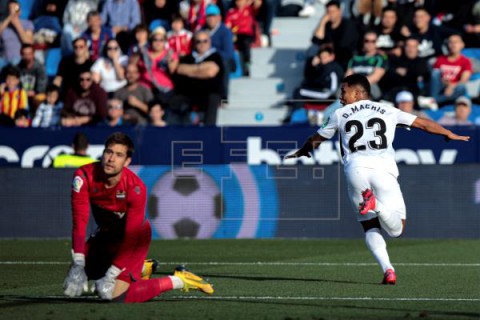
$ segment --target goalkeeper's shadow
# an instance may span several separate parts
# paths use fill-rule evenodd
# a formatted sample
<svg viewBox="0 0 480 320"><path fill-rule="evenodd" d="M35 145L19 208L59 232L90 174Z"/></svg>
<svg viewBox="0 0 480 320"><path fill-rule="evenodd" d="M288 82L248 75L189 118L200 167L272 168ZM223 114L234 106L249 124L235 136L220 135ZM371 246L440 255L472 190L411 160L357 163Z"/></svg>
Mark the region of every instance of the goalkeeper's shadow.
<svg viewBox="0 0 480 320"><path fill-rule="evenodd" d="M11 308L11 307L31 305L38 304L48 304L81 303L92 303L96 304L103 303L109 303L109 301L105 301L100 299L96 296L91 295L72 298L61 295L57 296L39 296L17 295L0 295L0 301L4 301L0 305L0 309Z"/></svg>
<svg viewBox="0 0 480 320"><path fill-rule="evenodd" d="M290 281L319 282L332 283L351 284L374 285L378 286L379 284L378 282L372 283L374 282L368 282L345 280L330 279L314 278L304 278L284 277L280 277L276 276L276 277L263 276L241 275L219 274L202 274L203 277L212 279L217 278L231 279L240 280L263 281ZM160 274L159 272L154 274Z"/></svg>

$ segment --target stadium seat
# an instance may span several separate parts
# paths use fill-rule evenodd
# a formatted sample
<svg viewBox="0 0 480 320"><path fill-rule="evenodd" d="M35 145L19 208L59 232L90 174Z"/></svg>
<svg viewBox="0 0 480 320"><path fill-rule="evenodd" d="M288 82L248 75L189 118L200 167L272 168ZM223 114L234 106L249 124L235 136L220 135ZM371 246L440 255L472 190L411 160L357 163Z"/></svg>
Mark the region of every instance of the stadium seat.
<svg viewBox="0 0 480 320"><path fill-rule="evenodd" d="M480 65L480 48L466 48L462 50L462 54L471 59L475 59L477 64ZM476 72L472 74L470 78L470 81L472 81L480 79L480 72ZM475 71L475 66L474 69Z"/></svg>
<svg viewBox="0 0 480 320"><path fill-rule="evenodd" d="M33 6L35 1L31 0L19 0L19 2L21 10L20 18L25 20L29 19Z"/></svg>
<svg viewBox="0 0 480 320"><path fill-rule="evenodd" d="M307 111L304 109L298 109L294 111L293 110L290 121L291 124L306 123L308 122L308 118Z"/></svg>
<svg viewBox="0 0 480 320"><path fill-rule="evenodd" d="M229 76L230 79L234 79L241 78L243 74L242 69L239 52L235 51L234 52L234 58L236 69L235 71L230 73Z"/></svg>
<svg viewBox="0 0 480 320"><path fill-rule="evenodd" d="M432 120L437 121L441 118L446 114L453 114L454 112L454 105L447 105L438 110L433 110L427 109L423 110ZM477 119L480 119L480 105L472 104L472 111L469 117L469 119L473 122L478 122Z"/></svg>
<svg viewBox="0 0 480 320"><path fill-rule="evenodd" d="M57 74L58 66L60 62L62 56L60 48L52 48L47 51L45 61L46 72L48 77L53 77Z"/></svg>

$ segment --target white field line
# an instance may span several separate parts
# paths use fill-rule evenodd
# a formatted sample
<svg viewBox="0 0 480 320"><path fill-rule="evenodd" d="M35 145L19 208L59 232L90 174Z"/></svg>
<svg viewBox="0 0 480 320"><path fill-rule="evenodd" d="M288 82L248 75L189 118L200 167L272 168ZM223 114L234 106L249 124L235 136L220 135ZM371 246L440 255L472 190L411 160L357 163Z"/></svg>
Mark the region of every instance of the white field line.
<svg viewBox="0 0 480 320"><path fill-rule="evenodd" d="M413 302L420 301L443 302L479 302L480 298L450 298L418 297L393 297L389 298L383 297L339 297L317 296L217 296L183 296L161 297L156 298L153 300L205 300L246 301L257 300L270 301L274 300L307 301L396 301ZM60 295L47 295L45 296L26 296L22 297L14 296L4 296L3 299L8 300L48 299L56 300L54 299L63 300L67 299L78 300L101 300L95 296L85 296L74 298L70 298Z"/></svg>
<svg viewBox="0 0 480 320"><path fill-rule="evenodd" d="M378 263L336 262L264 262L259 261L255 262L159 262L159 265L176 265L183 264L188 265L211 266L295 266L293 267L302 266L323 266L327 267L332 266L345 266L349 267L368 266L376 266ZM404 263L400 262L396 263L394 261L393 265L398 266L429 267L480 267L480 263L422 263L408 262ZM70 264L70 262L64 261L0 261L0 265L65 265Z"/></svg>
<svg viewBox="0 0 480 320"><path fill-rule="evenodd" d="M456 301L475 302L480 301L480 298L427 298L429 297L421 298L412 298L404 297L406 298L398 297L391 298L375 297L343 297L309 296L174 296L170 299L191 300L328 300L351 301Z"/></svg>

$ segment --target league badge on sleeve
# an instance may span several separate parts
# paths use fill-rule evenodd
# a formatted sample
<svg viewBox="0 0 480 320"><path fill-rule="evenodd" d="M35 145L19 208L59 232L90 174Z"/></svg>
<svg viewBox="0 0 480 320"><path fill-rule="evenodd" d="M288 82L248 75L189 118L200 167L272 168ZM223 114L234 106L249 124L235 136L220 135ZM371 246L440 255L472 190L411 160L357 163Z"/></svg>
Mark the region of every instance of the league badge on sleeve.
<svg viewBox="0 0 480 320"><path fill-rule="evenodd" d="M75 176L73 180L72 187L74 191L78 193L81 189L83 185L83 181L81 177L79 176Z"/></svg>

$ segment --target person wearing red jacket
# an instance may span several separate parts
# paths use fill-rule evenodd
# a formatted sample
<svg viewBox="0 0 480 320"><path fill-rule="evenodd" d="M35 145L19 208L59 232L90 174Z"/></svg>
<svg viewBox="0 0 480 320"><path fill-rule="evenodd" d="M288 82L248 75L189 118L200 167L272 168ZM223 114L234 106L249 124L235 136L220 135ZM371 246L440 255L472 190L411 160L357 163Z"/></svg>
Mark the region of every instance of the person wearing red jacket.
<svg viewBox="0 0 480 320"><path fill-rule="evenodd" d="M251 46L255 36L255 16L262 3L262 0L235 0L235 7L228 10L225 21L225 25L231 30L234 36L234 42L236 47L239 51L241 59L243 72L244 76L249 76L249 69L251 57Z"/></svg>
<svg viewBox="0 0 480 320"><path fill-rule="evenodd" d="M182 268L177 268L172 276L142 280L142 269L151 241L151 226L145 215L147 190L140 178L127 168L131 161L134 148L132 140L123 133L118 132L111 135L106 141L101 161L83 166L75 171L72 186L71 198L73 222L72 233L72 248L73 260L64 283L64 294L71 297L79 296L88 289L88 280L95 280L95 290L101 299L128 303L148 301L163 292L175 289L182 289L183 291L198 290L208 294L213 294L213 287L200 277ZM98 227L96 232L85 242L90 210Z"/></svg>
<svg viewBox="0 0 480 320"><path fill-rule="evenodd" d="M184 22L182 16L177 16L173 18L171 25L172 30L167 33L168 42L169 46L173 51L175 53L180 57L190 54L192 50L192 33L184 28Z"/></svg>

